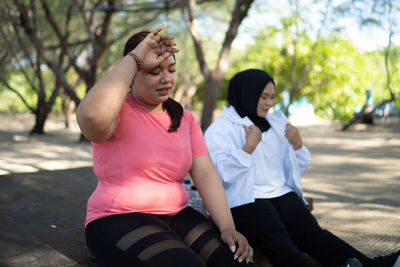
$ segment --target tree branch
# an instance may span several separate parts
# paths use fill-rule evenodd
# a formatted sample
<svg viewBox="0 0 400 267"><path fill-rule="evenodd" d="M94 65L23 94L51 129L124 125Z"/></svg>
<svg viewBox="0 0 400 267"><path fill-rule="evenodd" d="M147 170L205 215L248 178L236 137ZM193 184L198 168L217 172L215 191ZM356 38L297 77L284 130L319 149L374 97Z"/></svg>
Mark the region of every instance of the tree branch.
<svg viewBox="0 0 400 267"><path fill-rule="evenodd" d="M25 6L18 0L14 0L15 3L20 13L19 15L20 19L20 23L23 28L34 46L39 55L53 71L55 75L60 77L60 81L61 83L68 93L73 101L78 105L81 101L74 91L70 86L67 81L63 72L62 68L55 63L51 58L48 51L44 47L42 43L36 34L37 30L31 27L33 25L30 20Z"/></svg>
<svg viewBox="0 0 400 267"><path fill-rule="evenodd" d="M343 124L342 131L343 131L347 130L350 126L354 124L360 120L368 116L372 116L377 109L378 109L387 103L394 101L392 100L382 100L378 105L373 108L374 109L367 113L361 113L354 116L349 122L344 125Z"/></svg>
<svg viewBox="0 0 400 267"><path fill-rule="evenodd" d="M231 45L236 36L238 32L239 27L246 16L254 0L237 0L234 8L232 14L230 23L227 31L225 37L220 53L217 63L217 70L223 73L227 71L228 65L228 61Z"/></svg>
<svg viewBox="0 0 400 267"><path fill-rule="evenodd" d="M67 38L69 34L68 30L65 35L63 35L51 11L50 10L46 0L40 0L43 9L46 15L46 17L50 25L54 31L59 41L60 47L65 50L66 54L68 57L70 62L78 74L84 77L88 74L76 64L76 59L67 45Z"/></svg>
<svg viewBox="0 0 400 267"><path fill-rule="evenodd" d="M30 106L29 105L21 94L15 89L10 86L6 80L1 74L0 76L0 80L6 87L17 95L22 101L27 108L33 113L34 113L34 109Z"/></svg>
<svg viewBox="0 0 400 267"><path fill-rule="evenodd" d="M198 21L197 19L195 10L196 6L196 1L194 0L187 0L188 16L188 20L185 16L184 7L182 3L182 16L185 22L190 34L191 35L194 42L196 56L199 62L200 70L205 78L209 76L209 70L205 61L205 57L203 51L201 41L201 39L198 28Z"/></svg>
<svg viewBox="0 0 400 267"><path fill-rule="evenodd" d="M316 40L311 48L311 53L305 66L299 79L297 84L301 88L308 74L315 55L315 51L321 39L322 31L322 30L325 26L328 17L330 6L331 8L331 0L328 0L324 14L324 16L318 30Z"/></svg>

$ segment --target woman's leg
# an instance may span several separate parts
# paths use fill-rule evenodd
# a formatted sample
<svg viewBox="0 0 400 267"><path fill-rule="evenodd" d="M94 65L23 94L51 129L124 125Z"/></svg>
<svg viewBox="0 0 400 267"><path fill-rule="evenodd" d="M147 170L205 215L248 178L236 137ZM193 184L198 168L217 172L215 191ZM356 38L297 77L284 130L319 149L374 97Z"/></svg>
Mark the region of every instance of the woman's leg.
<svg viewBox="0 0 400 267"><path fill-rule="evenodd" d="M278 214L273 206L268 199L256 199L255 202L244 205L231 209L236 226L239 231L247 237L251 244L257 245L263 251L274 266L286 266L290 267L295 266L304 267L317 266L307 258L296 246L292 241L287 232L284 225L280 219Z"/></svg>
<svg viewBox="0 0 400 267"><path fill-rule="evenodd" d="M184 241L190 247L206 262L208 267L218 267L225 266L223 267L236 266L255 266L251 262L247 264L245 260L241 263L234 259L234 253L231 252L227 244L222 241L220 237L220 232L214 224L199 212L189 207L172 217L169 221L169 225Z"/></svg>
<svg viewBox="0 0 400 267"><path fill-rule="evenodd" d="M360 252L330 232L321 228L315 218L307 208L304 203L293 191L280 197L271 199L270 200L278 213L280 218L285 225L290 237L297 246L303 251L322 264L327 265L339 265L344 263L349 258L358 258L364 265L369 264L370 259Z"/></svg>
<svg viewBox="0 0 400 267"><path fill-rule="evenodd" d="M184 267L188 266L205 267L206 265L203 260L186 245L163 220L154 215L138 213L130 213L101 218L89 223L86 228L86 239L87 245L91 253L103 264L107 266L117 267L122 266L169 266L174 267L179 266Z"/></svg>

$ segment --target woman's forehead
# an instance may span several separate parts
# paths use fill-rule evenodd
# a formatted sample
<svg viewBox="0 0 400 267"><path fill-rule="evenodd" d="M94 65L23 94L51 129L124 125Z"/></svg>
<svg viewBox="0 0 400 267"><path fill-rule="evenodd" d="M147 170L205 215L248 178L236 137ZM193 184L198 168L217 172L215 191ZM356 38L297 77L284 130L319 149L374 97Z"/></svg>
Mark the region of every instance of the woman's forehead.
<svg viewBox="0 0 400 267"><path fill-rule="evenodd" d="M265 87L263 91L262 90L262 94L266 94L270 95L275 94L275 87L273 83L271 82L269 82Z"/></svg>
<svg viewBox="0 0 400 267"><path fill-rule="evenodd" d="M162 62L161 61L160 66L165 67L169 67L167 66L173 65L175 64L175 60L173 56L171 55Z"/></svg>

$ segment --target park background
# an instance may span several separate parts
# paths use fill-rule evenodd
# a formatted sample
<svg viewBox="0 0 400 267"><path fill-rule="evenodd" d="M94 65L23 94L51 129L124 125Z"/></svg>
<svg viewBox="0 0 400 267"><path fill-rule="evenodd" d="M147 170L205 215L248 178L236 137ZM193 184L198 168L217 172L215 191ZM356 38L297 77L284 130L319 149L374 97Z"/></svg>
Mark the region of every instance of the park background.
<svg viewBox="0 0 400 267"><path fill-rule="evenodd" d="M86 1L7 0L0 3L1 13L0 41L2 48L0 59L0 111L30 112L36 116L31 133L44 134L47 117L52 111L65 114L67 127L71 115L85 94L107 69L120 60L125 42L130 35L143 29L153 29L162 24L167 24L166 32L175 36L181 52L176 55L179 77L173 97L188 109L199 111L202 130L206 129L212 120L213 111L226 103L227 82L236 72L248 68L260 68L270 73L276 82L276 103L284 103L284 110L297 101L311 103L313 110L318 117L350 123L355 111L359 111L365 102L365 91L370 88L376 113L399 106L400 82L400 2L392 0L322 0L255 1L251 0L197 1L193 0L135 1L110 0Z"/></svg>
<svg viewBox="0 0 400 267"><path fill-rule="evenodd" d="M269 1L265 0L193 0L135 1L99 0L93 1L3 0L0 6L0 142L0 266L92 266L84 241L82 221L85 215L86 200L97 182L91 167L91 147L80 134L74 111L88 89L116 62L120 60L125 41L133 33L167 24L166 32L175 36L180 52L176 55L178 75L174 98L196 115L204 131L226 103L227 81L238 71L248 68L261 68L270 73L276 81L276 109L283 109L301 132L305 143L311 152L313 161L303 176L303 185L306 195L314 198L314 214L321 224L371 257L400 250L400 163L400 126L398 110L400 89L400 2L391 0L306 0ZM364 107L368 88L371 92L373 124L362 124L363 118L354 115Z"/></svg>

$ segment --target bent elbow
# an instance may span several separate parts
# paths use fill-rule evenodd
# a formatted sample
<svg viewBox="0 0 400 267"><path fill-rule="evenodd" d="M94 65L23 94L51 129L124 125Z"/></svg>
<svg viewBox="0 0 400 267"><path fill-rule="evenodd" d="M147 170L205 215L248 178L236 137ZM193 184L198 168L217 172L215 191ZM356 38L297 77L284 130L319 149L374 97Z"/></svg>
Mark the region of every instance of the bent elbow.
<svg viewBox="0 0 400 267"><path fill-rule="evenodd" d="M108 123L103 119L98 116L99 115L94 113L96 112L84 110L84 108L78 106L76 114L78 124L82 134L89 140L96 143L100 143L104 142L109 139L112 135L114 131L115 127L114 128L114 123Z"/></svg>
<svg viewBox="0 0 400 267"><path fill-rule="evenodd" d="M87 124L91 124L96 121L96 117L97 117L94 111L89 109L87 109L81 105L79 105L76 112L76 116L79 126L82 128L81 126Z"/></svg>

